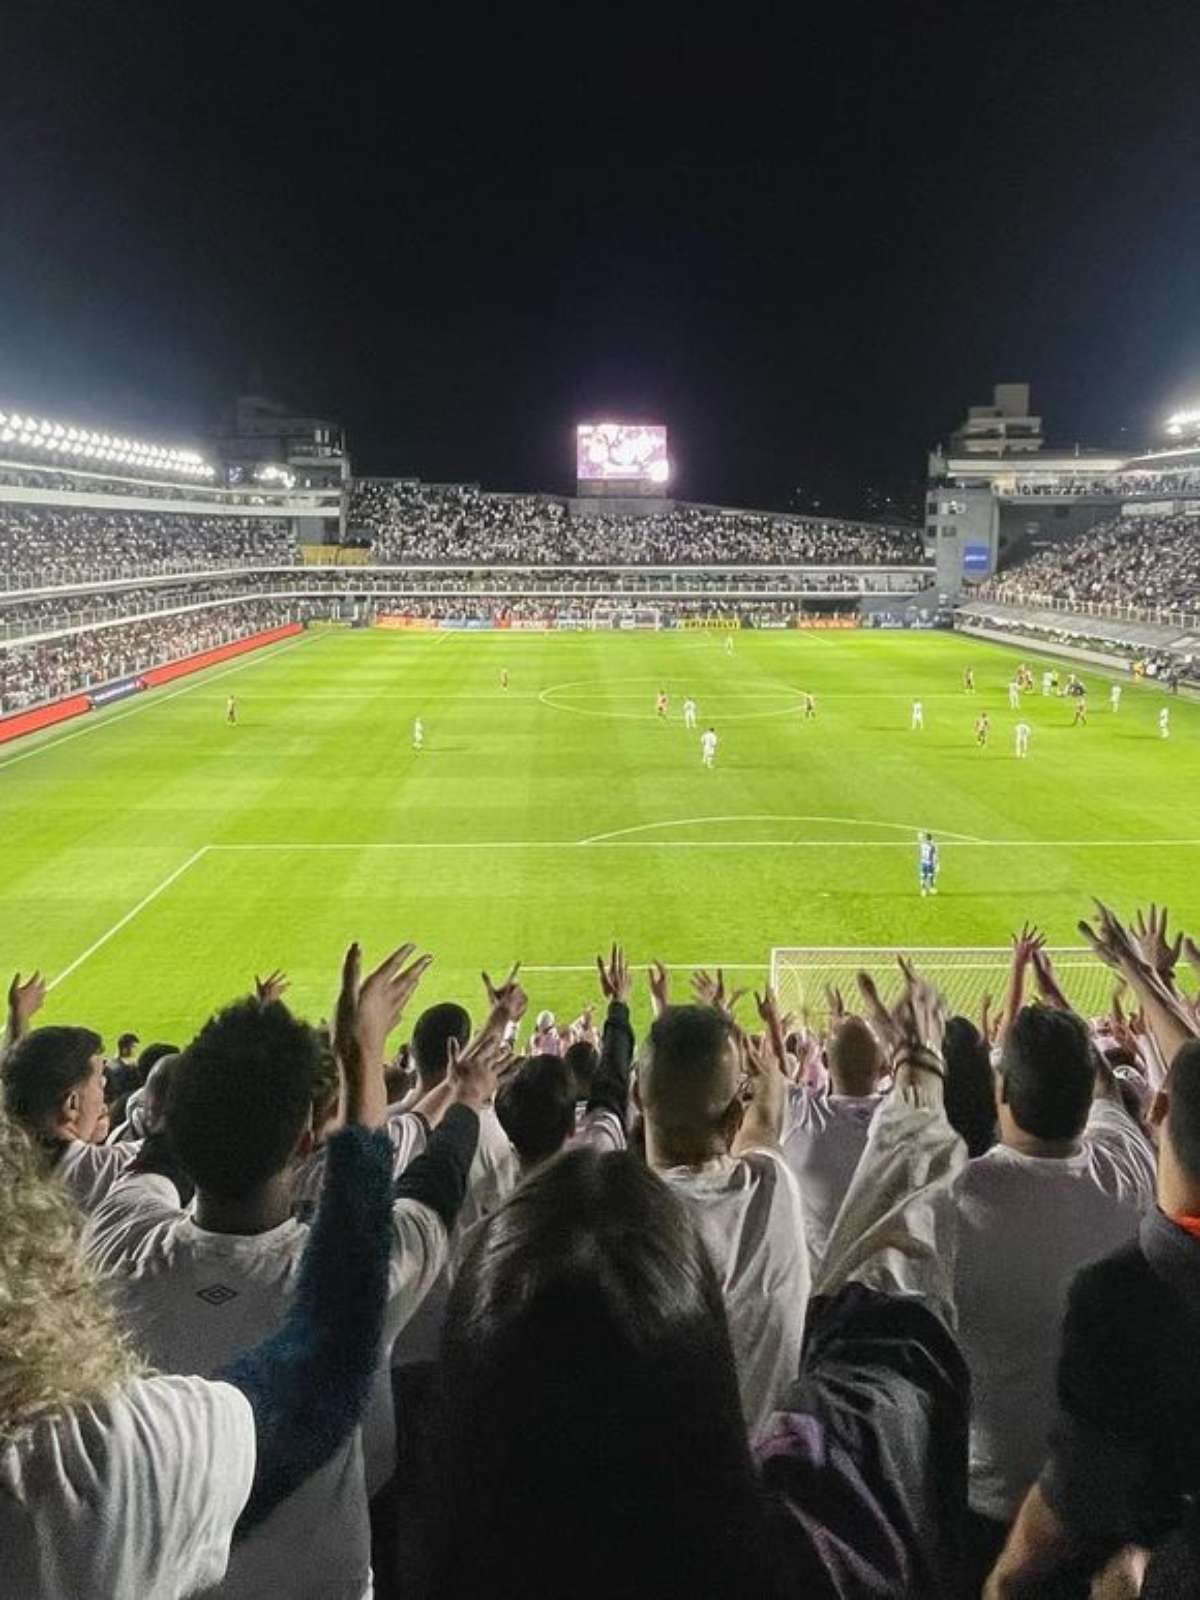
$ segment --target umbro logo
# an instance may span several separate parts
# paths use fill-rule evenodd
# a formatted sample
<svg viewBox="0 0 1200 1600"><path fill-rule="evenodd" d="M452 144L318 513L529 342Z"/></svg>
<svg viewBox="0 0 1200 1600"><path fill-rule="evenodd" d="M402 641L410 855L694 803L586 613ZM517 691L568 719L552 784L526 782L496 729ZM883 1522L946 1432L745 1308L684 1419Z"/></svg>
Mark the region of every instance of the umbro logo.
<svg viewBox="0 0 1200 1600"><path fill-rule="evenodd" d="M204 1289L196 1291L197 1297L213 1306L220 1306L238 1297L238 1291L221 1284L215 1284Z"/></svg>

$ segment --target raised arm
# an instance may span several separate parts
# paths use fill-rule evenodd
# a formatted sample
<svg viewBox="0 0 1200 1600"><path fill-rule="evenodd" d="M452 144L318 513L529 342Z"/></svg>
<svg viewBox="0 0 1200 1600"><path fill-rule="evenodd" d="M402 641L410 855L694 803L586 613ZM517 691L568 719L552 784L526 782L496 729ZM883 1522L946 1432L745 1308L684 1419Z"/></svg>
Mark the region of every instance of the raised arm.
<svg viewBox="0 0 1200 1600"><path fill-rule="evenodd" d="M387 1108L383 1072L385 1041L431 958L404 964L414 947L406 944L389 956L364 982L360 980L361 954L357 943L346 952L336 1016L335 1051L342 1076L346 1126L327 1141L325 1186L303 1260L296 1293L281 1327L216 1375L243 1392L254 1411L256 1460L252 1491L239 1523L239 1533L246 1532L332 1455L360 1419L377 1360L388 1284L392 1196L390 1144L381 1130Z"/></svg>

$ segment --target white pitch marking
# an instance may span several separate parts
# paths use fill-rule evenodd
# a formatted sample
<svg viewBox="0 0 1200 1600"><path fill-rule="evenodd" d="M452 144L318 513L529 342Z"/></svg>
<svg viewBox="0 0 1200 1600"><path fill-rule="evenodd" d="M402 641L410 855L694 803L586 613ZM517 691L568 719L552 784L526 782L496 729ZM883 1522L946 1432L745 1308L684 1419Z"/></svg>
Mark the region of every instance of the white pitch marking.
<svg viewBox="0 0 1200 1600"><path fill-rule="evenodd" d="M287 851L336 852L340 851L567 850L594 848L671 849L831 848L912 850L911 840L820 839L680 840L609 839L602 836L591 840L484 841L472 840L450 841L224 842L207 845L209 851L280 852ZM969 839L941 834L941 839L951 838L956 849L979 848L1036 849L1102 846L1106 848L1168 848L1200 846L1200 839L1106 840ZM873 824L901 828L900 824Z"/></svg>
<svg viewBox="0 0 1200 1600"><path fill-rule="evenodd" d="M908 825L869 819L813 815L747 814L733 814L721 816L707 816L645 823L594 835L578 841L581 845L599 844L629 835L661 828L672 828L739 821L809 822L881 828L908 832L914 835L926 829L928 825ZM946 830L930 829L942 838L966 843L981 844L986 842L975 837ZM858 843L870 841L794 841L798 844ZM887 841L890 845L899 842Z"/></svg>
<svg viewBox="0 0 1200 1600"><path fill-rule="evenodd" d="M289 650L327 635L309 634L304 637L284 643L280 648L265 647L263 651L252 653L250 659L238 662L218 672L210 673L201 668L203 676L172 693L142 701L116 716L104 716L58 738L44 742L0 762L0 770L60 746L91 733L113 726L136 714L150 710L249 667L264 664Z"/></svg>
<svg viewBox="0 0 1200 1600"><path fill-rule="evenodd" d="M209 851L210 847L206 844L198 849L166 877L47 984L47 992L51 991L82 966L85 962L139 915L147 907L178 880Z"/></svg>

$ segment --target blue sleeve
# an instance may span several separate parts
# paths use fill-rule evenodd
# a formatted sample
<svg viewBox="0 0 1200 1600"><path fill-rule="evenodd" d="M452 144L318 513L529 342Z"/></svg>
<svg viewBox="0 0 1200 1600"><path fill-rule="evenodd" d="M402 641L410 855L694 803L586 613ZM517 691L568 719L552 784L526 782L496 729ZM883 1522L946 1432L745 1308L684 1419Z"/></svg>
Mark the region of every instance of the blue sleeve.
<svg viewBox="0 0 1200 1600"><path fill-rule="evenodd" d="M391 1147L385 1134L351 1126L328 1140L325 1186L302 1263L298 1287L288 1312L279 1329L214 1376L239 1388L252 1406L256 1435L256 1466L252 1490L236 1531L242 1536L328 1459L360 1420L380 1350L391 1243Z"/></svg>

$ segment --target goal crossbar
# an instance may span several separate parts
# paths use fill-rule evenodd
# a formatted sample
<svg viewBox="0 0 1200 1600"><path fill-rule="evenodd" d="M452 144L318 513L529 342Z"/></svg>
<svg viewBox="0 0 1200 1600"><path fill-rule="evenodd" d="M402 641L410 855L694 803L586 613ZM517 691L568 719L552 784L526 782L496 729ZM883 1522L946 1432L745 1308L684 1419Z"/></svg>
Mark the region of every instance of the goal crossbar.
<svg viewBox="0 0 1200 1600"><path fill-rule="evenodd" d="M840 989L849 1010L858 1005L856 974L863 969L871 973L886 1004L898 999L902 983L897 956L911 956L918 970L941 990L950 1012L978 1019L983 996L990 995L995 1005L1003 1004L1012 960L1011 947L869 946L816 946L808 947L773 947L770 952L770 980L783 1010L797 1012L820 1026L828 1020L827 987ZM1112 973L1085 947L1051 947L1048 952L1063 993L1085 1015L1098 1015L1108 1010L1113 983Z"/></svg>

